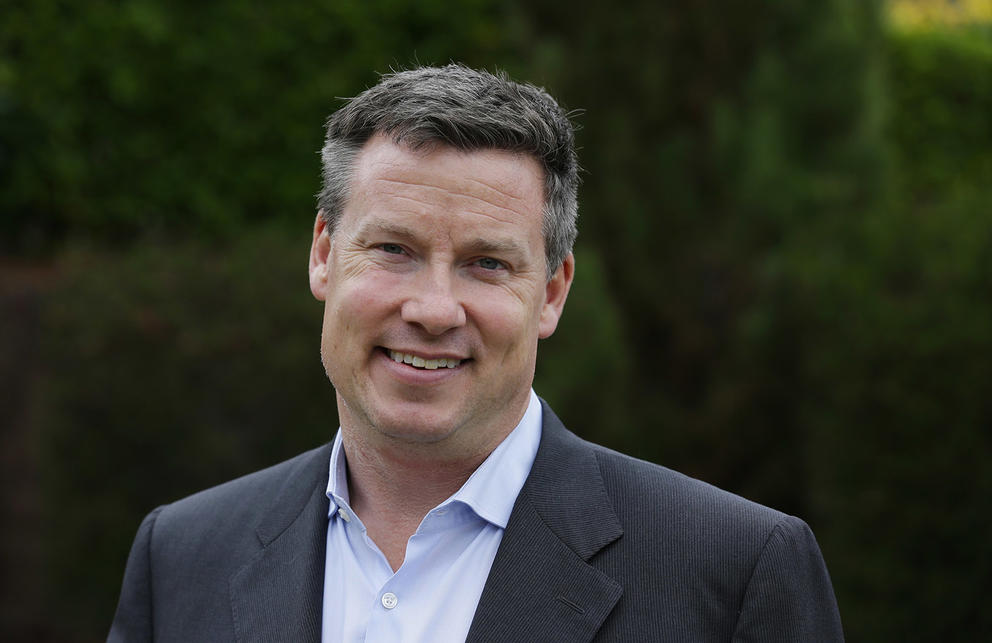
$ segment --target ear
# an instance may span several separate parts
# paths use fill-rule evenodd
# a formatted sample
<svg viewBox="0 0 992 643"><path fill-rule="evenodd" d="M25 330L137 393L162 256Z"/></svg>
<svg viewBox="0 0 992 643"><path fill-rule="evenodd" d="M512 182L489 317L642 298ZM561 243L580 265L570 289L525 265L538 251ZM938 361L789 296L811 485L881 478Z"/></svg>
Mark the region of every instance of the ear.
<svg viewBox="0 0 992 643"><path fill-rule="evenodd" d="M311 291L317 300L324 301L329 268L328 261L330 249L330 237L322 210L317 213L314 225L312 242L309 259L309 278Z"/></svg>
<svg viewBox="0 0 992 643"><path fill-rule="evenodd" d="M544 339L552 335L562 314L566 299L573 280L575 262L573 253L569 253L561 265L547 284L545 288L545 300L541 312L539 323L539 338Z"/></svg>

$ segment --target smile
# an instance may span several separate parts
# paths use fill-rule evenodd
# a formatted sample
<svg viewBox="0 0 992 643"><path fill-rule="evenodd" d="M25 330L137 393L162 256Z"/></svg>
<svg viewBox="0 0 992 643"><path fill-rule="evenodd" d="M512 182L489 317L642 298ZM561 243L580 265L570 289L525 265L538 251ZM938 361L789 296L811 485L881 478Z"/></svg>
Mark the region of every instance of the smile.
<svg viewBox="0 0 992 643"><path fill-rule="evenodd" d="M404 363L419 368L431 370L435 370L439 368L453 368L458 367L462 360L453 358L426 359L421 357L389 349L387 349L389 357L398 363Z"/></svg>

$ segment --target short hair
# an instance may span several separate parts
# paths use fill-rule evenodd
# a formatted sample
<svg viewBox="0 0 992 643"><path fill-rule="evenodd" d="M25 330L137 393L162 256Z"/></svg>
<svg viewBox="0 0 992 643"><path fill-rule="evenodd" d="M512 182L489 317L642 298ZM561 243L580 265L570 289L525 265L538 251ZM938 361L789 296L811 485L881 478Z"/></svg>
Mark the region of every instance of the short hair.
<svg viewBox="0 0 992 643"><path fill-rule="evenodd" d="M447 145L463 151L494 149L525 153L534 158L544 170L544 207L542 227L549 280L571 251L576 236L578 169L573 127L566 113L544 89L528 84L511 81L504 72L491 73L472 69L459 64L451 64L443 67L423 67L384 75L379 83L351 99L327 119L325 140L322 150L322 187L316 198L328 229L333 232L345 205L357 155L368 140L380 133L390 136L394 142L415 149L434 144Z"/></svg>

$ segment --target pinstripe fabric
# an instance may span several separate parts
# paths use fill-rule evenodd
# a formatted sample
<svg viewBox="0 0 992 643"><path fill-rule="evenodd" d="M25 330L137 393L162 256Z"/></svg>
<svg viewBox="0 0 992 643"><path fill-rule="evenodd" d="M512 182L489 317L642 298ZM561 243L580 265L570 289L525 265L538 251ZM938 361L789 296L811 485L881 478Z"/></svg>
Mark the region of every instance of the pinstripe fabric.
<svg viewBox="0 0 992 643"><path fill-rule="evenodd" d="M805 523L669 470L585 442L565 430L556 416L545 406L542 444L530 476L516 503L478 608L468 641L717 641L726 642L843 641L843 635L831 585L816 542Z"/></svg>
<svg viewBox="0 0 992 643"><path fill-rule="evenodd" d="M155 510L142 522L129 558L118 609L107 641L136 642L319 641L324 555L328 502L325 494L330 444L273 467L238 479Z"/></svg>

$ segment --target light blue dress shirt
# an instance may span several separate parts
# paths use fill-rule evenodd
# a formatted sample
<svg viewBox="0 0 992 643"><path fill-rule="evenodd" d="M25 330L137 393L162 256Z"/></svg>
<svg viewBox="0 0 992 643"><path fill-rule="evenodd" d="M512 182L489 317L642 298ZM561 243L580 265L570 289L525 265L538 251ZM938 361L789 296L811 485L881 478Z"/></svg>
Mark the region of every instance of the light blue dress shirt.
<svg viewBox="0 0 992 643"><path fill-rule="evenodd" d="M398 643L464 641L515 501L535 459L541 435L541 405L535 393L531 389L529 405L519 424L497 447L456 493L429 512L408 541L404 562L395 573L350 506L344 453L340 429L333 445L327 494L330 500L323 601L322 639L324 643L348 642Z"/></svg>

